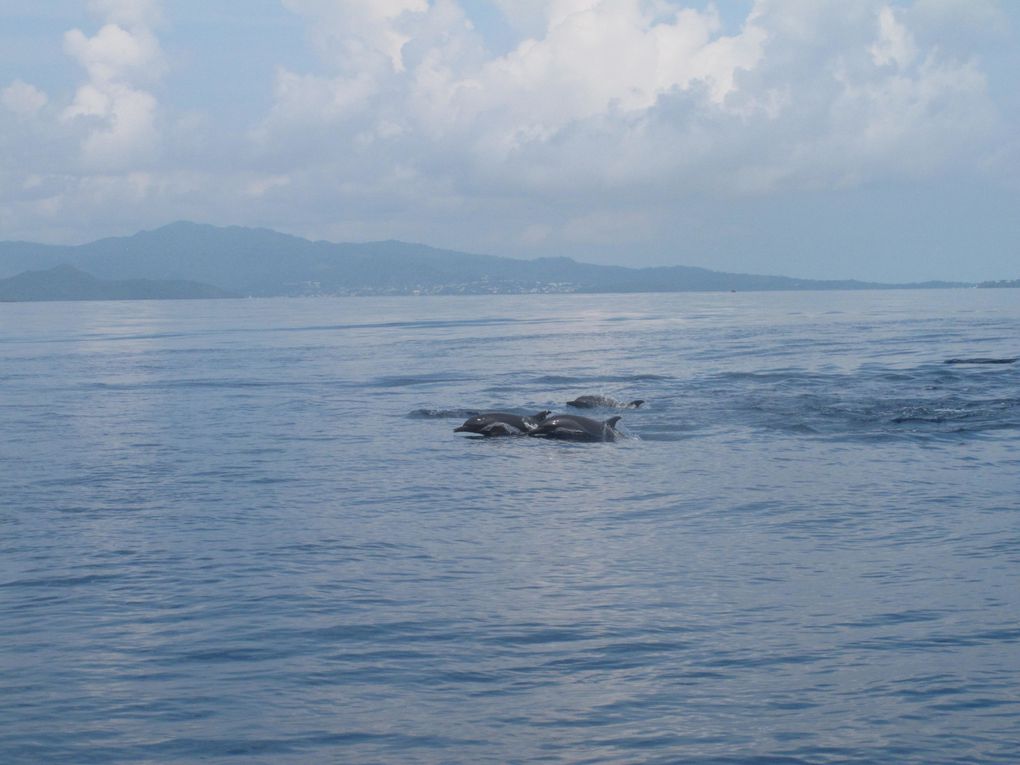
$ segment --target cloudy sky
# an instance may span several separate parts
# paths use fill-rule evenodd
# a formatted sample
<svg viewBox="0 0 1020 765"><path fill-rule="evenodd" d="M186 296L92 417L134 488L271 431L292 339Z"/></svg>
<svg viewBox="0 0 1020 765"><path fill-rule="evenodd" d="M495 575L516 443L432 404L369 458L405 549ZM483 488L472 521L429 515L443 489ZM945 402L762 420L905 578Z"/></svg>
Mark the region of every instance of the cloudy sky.
<svg viewBox="0 0 1020 765"><path fill-rule="evenodd" d="M238 0L50 0L40 4L0 0L0 239L77 243L183 220L268 227L312 238L351 241L397 238L464 250L527 257L562 254L602 263L698 265L716 269L813 277L988 279L1020 277L1020 4L1009 0Z"/></svg>

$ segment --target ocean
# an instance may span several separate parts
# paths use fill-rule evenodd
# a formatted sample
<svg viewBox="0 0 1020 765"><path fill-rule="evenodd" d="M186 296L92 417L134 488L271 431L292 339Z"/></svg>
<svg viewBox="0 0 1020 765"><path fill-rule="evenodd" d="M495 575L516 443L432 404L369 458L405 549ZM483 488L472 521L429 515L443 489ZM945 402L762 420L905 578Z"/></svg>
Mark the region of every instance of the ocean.
<svg viewBox="0 0 1020 765"><path fill-rule="evenodd" d="M1020 363L968 363L1020 357L1020 296L1015 290L511 296L0 304L0 763L769 763L1020 763ZM619 414L624 438L610 444L472 437L452 432L472 411L566 411L566 400L594 393L648 401L640 410L588 412L599 419Z"/></svg>

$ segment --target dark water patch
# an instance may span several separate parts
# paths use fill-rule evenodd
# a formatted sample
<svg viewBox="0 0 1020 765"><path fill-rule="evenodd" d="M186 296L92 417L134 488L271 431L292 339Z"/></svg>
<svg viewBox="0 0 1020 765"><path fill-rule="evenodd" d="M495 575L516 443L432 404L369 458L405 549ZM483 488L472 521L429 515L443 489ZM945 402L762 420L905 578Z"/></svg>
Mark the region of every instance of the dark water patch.
<svg viewBox="0 0 1020 765"><path fill-rule="evenodd" d="M263 762L265 758L300 754L329 748L352 753L369 745L372 750L378 750L392 754L406 750L422 749L439 751L475 745L479 742L466 739L457 739L436 735L414 735L390 731L384 732L357 731L343 732L305 733L282 738L202 738L180 737L153 744L137 746L115 754L119 758L139 757L144 760L154 757L174 756L187 758L191 761L201 761L216 758L242 762L253 757Z"/></svg>
<svg viewBox="0 0 1020 765"><path fill-rule="evenodd" d="M945 617L944 612L923 610L894 612L879 614L869 618L850 622L835 623L835 627L860 628L872 628L903 624L930 622L939 621Z"/></svg>
<svg viewBox="0 0 1020 765"><path fill-rule="evenodd" d="M443 409L421 408L409 412L407 416L412 419L465 419L476 416L481 413L481 409L465 409L461 408Z"/></svg>
<svg viewBox="0 0 1020 765"><path fill-rule="evenodd" d="M920 438L992 432L1020 427L1020 398L999 395L1014 387L1005 379L976 381L936 365L925 364L911 369L892 369L871 365L865 373L823 373L788 369L751 372L723 373L703 382L693 381L693 386L726 392L738 418L750 425L788 433L839 439Z"/></svg>
<svg viewBox="0 0 1020 765"><path fill-rule="evenodd" d="M528 384L537 385L588 385L602 383L664 382L675 378L669 375L653 374L633 374L629 375L578 375L574 376L558 375L540 375L527 380Z"/></svg>
<svg viewBox="0 0 1020 765"><path fill-rule="evenodd" d="M217 648L201 649L185 652L167 659L170 664L175 666L181 663L199 663L208 664L241 663L246 665L279 659L289 653L265 647L248 647L234 646L230 648Z"/></svg>
<svg viewBox="0 0 1020 765"><path fill-rule="evenodd" d="M739 385L750 384L773 385L779 383L795 383L800 386L819 385L824 385L834 377L842 377L842 375L835 375L810 372L800 368L780 368L771 370L751 371L735 371L713 374L706 378L702 385L715 386Z"/></svg>
<svg viewBox="0 0 1020 765"><path fill-rule="evenodd" d="M429 374L399 375L391 375L374 378L367 383L365 387L380 388L398 388L433 385L437 384L462 382L465 378L447 373L437 372Z"/></svg>
<svg viewBox="0 0 1020 765"><path fill-rule="evenodd" d="M25 579L0 582L0 589L9 589L18 590L24 588L38 588L62 590L69 587L75 587L105 582L119 579L123 574L91 574L76 576L56 576L33 579Z"/></svg>
<svg viewBox="0 0 1020 765"><path fill-rule="evenodd" d="M603 317L601 321L613 323L624 322L657 322L667 318L665 315L630 315Z"/></svg>
<svg viewBox="0 0 1020 765"><path fill-rule="evenodd" d="M458 642L461 638L457 631L451 629L447 621L405 621L378 621L373 623L349 624L338 624L298 631L297 634L305 638L313 638L318 642L327 644L346 643L361 643L375 645L382 643L405 643L409 645L419 643L441 643Z"/></svg>
<svg viewBox="0 0 1020 765"><path fill-rule="evenodd" d="M1002 358L979 357L975 358L959 358L947 359L944 364L967 365L997 365L1012 364L1020 360L1020 357Z"/></svg>
<svg viewBox="0 0 1020 765"><path fill-rule="evenodd" d="M563 628L555 629L550 629L542 625L532 625L530 629L514 633L505 632L492 637L483 638L483 642L487 642L508 647L530 646L567 643L590 640L593 636L584 630Z"/></svg>
<svg viewBox="0 0 1020 765"><path fill-rule="evenodd" d="M999 698L977 697L929 704L928 708L938 711L947 712L954 712L980 710L987 710L1001 708L1013 709L1020 706L1020 700Z"/></svg>
<svg viewBox="0 0 1020 765"><path fill-rule="evenodd" d="M359 541L355 544L335 538L316 541L308 541L281 545L276 549L284 553L296 553L302 556L306 554L329 554L351 552L391 555L410 552L416 553L420 551L419 547L405 544L382 541Z"/></svg>
<svg viewBox="0 0 1020 765"><path fill-rule="evenodd" d="M666 661L663 655L674 654L682 654L696 645L694 641L687 642L679 641L645 642L636 641L607 645L572 651L570 656L552 659L541 664L541 671L558 674L564 673L603 672L640 668Z"/></svg>
<svg viewBox="0 0 1020 765"><path fill-rule="evenodd" d="M325 331L368 330L405 330L447 328L478 328L494 326L539 324L548 322L543 319L500 317L483 317L479 318L454 320L429 320L374 322L329 324L271 328L267 331L290 332ZM235 332L263 332L268 330L262 329L236 329Z"/></svg>
<svg viewBox="0 0 1020 765"><path fill-rule="evenodd" d="M966 427L954 428L955 432L979 432L983 430L1020 427L1020 399L963 400L950 398L935 403L915 404L900 404L893 407L901 410L889 419L892 424L914 424L929 425L960 424Z"/></svg>
<svg viewBox="0 0 1020 765"><path fill-rule="evenodd" d="M1011 626L999 629L952 633L930 634L922 636L908 636L898 635L882 636L848 643L849 647L871 651L938 652L949 652L958 648L1002 644L1010 645L1020 642L1020 629Z"/></svg>
<svg viewBox="0 0 1020 765"><path fill-rule="evenodd" d="M84 388L102 391L112 391L116 392L203 389L239 390L252 389L297 389L322 385L322 381L234 379L159 379L150 381L128 382L111 382L107 381L95 382L84 386L76 384L66 389L80 390ZM330 381L329 385L350 387L355 384L347 381Z"/></svg>
<svg viewBox="0 0 1020 765"><path fill-rule="evenodd" d="M297 334L311 332L383 331L392 330L405 331L456 328L481 328L493 326L559 323L554 319L538 319L503 317L488 317L457 320L428 320L318 324L291 326L196 328L185 331L135 333L93 332L52 337L9 337L2 340L3 344L55 344L110 343L148 341L161 341L236 335Z"/></svg>
<svg viewBox="0 0 1020 765"><path fill-rule="evenodd" d="M686 426L671 427L667 425L663 425L656 427L642 427L639 432L634 433L634 440L645 442L679 443L696 439L704 435L704 431L696 427Z"/></svg>
<svg viewBox="0 0 1020 765"><path fill-rule="evenodd" d="M846 749L842 749L837 752L826 752L814 750L810 750L804 755L809 759L805 759L795 756L781 756L756 754L750 752L746 755L698 757L698 765L817 765L821 763L836 765L874 765L874 760L864 755L857 757L847 757ZM665 765L670 761L666 759L646 760L647 765ZM797 734L796 738L810 738L811 734ZM704 746L707 742L697 739L694 743ZM726 739L720 739L714 743L721 743Z"/></svg>

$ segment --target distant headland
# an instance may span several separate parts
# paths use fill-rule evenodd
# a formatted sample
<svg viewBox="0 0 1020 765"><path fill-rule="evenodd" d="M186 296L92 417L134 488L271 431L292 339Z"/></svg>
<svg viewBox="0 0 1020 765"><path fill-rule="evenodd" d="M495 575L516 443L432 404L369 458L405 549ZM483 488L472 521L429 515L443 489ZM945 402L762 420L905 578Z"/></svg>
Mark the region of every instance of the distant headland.
<svg viewBox="0 0 1020 765"><path fill-rule="evenodd" d="M966 287L1019 287L1020 280L981 283L935 282L891 284L846 280L814 280L777 276L728 273L683 266L635 268L589 264L564 257L529 260L466 253L401 242L335 243L308 240L261 228L226 227L180 222L125 237L108 238L73 247L22 242L0 242L0 301L147 299L171 299L258 296L436 295L610 293L717 291L911 289Z"/></svg>

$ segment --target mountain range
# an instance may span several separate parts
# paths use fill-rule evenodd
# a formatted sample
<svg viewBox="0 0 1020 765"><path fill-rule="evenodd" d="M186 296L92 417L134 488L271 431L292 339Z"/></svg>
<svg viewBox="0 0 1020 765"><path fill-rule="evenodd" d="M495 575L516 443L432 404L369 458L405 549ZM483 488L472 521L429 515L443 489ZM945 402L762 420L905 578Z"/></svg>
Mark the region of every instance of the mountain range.
<svg viewBox="0 0 1020 765"><path fill-rule="evenodd" d="M218 226L180 222L130 236L109 238L77 246L48 245L25 242L0 242L0 300L107 299L117 298L409 294L564 293L789 290L828 290L962 287L974 284L943 282L886 284L847 280L813 280L774 276L728 273L683 266L635 268L589 264L564 257L525 260L452 251L396 241L386 241L355 244L312 241L266 229Z"/></svg>

